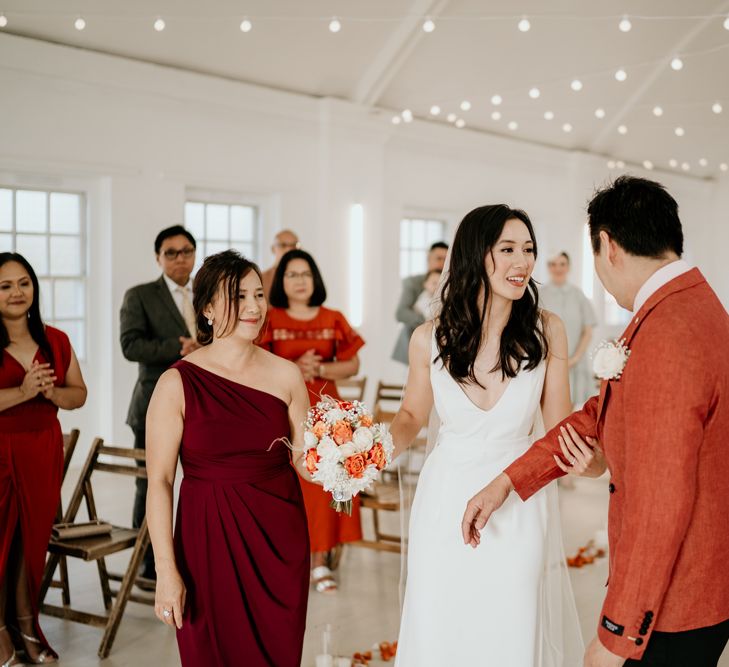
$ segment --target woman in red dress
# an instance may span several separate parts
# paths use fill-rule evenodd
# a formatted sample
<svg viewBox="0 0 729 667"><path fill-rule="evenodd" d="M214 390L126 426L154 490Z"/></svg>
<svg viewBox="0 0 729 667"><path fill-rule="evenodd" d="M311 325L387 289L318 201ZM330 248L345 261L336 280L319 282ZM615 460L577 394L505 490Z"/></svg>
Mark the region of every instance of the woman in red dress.
<svg viewBox="0 0 729 667"><path fill-rule="evenodd" d="M339 399L335 381L355 376L359 369L358 351L365 343L340 312L325 308L326 290L319 270L311 255L301 250L292 250L283 256L278 266L271 290L268 324L259 343L277 355L293 361L297 364L307 384L310 402L313 406L323 394ZM312 580L318 592L327 593L335 592L337 587L333 574L327 565L327 554L338 545L360 540L362 536L358 498L354 502L351 516L338 513L330 507L331 497L321 486L301 479L309 527L312 556Z"/></svg>
<svg viewBox="0 0 729 667"><path fill-rule="evenodd" d="M254 345L263 324L267 308L259 268L230 249L207 258L196 277L193 289L200 347L164 373L156 386L147 415L147 516L157 572L155 611L160 620L176 628L182 667L218 666L275 667L300 667L308 599L309 545L303 499L287 441L291 441L296 454L294 464L303 458L303 424L308 406L306 387L296 366ZM183 471L174 536L172 525L173 486L179 453Z"/></svg>
<svg viewBox="0 0 729 667"><path fill-rule="evenodd" d="M59 330L43 324L40 314L38 280L31 266L20 254L0 252L0 665L21 664L16 656L16 646L23 651L23 661L35 664L54 663L58 657L48 645L38 624L38 596L50 533L60 498L63 463L63 439L57 415L58 408L71 409L81 407L86 401L86 389L78 363L67 336Z"/></svg>

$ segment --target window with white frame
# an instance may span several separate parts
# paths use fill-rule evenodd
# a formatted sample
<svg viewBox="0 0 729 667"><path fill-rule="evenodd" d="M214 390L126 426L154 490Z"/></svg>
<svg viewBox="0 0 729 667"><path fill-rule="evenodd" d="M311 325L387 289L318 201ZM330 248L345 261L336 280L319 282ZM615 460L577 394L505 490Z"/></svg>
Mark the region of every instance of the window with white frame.
<svg viewBox="0 0 729 667"><path fill-rule="evenodd" d="M185 226L195 238L197 243L197 269L201 264L205 257L231 248L239 251L248 259L258 261L259 210L257 206L237 203L227 203L216 201L205 201L189 198L185 205Z"/></svg>
<svg viewBox="0 0 729 667"><path fill-rule="evenodd" d="M67 333L78 358L86 359L86 287L87 279L86 198L83 193L63 191L7 187L0 186L0 252L16 252L24 256L32 266L39 279L41 312L44 321Z"/></svg>
<svg viewBox="0 0 729 667"><path fill-rule="evenodd" d="M422 274L427 271L427 256L432 243L444 241L446 234L446 222L441 220L417 218L403 218L400 223L400 274L401 278L413 275Z"/></svg>

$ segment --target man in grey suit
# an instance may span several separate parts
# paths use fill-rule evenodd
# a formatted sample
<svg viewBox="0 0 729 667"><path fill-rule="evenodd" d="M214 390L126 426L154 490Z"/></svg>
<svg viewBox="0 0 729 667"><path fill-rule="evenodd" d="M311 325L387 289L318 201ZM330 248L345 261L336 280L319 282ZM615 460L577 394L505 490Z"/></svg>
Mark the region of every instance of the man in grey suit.
<svg viewBox="0 0 729 667"><path fill-rule="evenodd" d="M409 360L408 352L410 339L414 330L424 322L424 315L414 308L416 301L424 289L423 285L430 271L442 271L444 266L449 246L444 242L436 242L429 248L426 273L408 277L403 280L401 295L396 312L397 321L404 325L400 332L399 336L392 354L393 359L408 366Z"/></svg>
<svg viewBox="0 0 729 667"><path fill-rule="evenodd" d="M170 365L198 347L196 340L196 320L192 303L191 275L195 262L196 240L184 227L177 225L161 231L156 238L154 247L157 261L163 272L162 276L153 282L139 285L128 290L124 298L120 314L120 338L122 351L126 359L138 363L138 378L134 388L126 422L133 430L135 448L145 448L145 424L147 408L158 379ZM147 479L137 478L133 513L133 525L136 529L142 524L146 511ZM146 579L155 580L156 576L151 546L145 555L140 575ZM140 587L152 589L153 585L140 583Z"/></svg>

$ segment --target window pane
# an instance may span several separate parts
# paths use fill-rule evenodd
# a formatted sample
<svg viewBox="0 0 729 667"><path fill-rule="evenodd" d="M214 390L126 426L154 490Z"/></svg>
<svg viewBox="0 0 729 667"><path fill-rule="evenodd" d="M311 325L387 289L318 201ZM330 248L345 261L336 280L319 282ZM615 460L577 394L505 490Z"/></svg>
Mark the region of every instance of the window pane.
<svg viewBox="0 0 729 667"><path fill-rule="evenodd" d="M17 252L23 255L30 263L38 275L48 275L47 238L45 235L28 235L18 234L16 237L16 244Z"/></svg>
<svg viewBox="0 0 729 667"><path fill-rule="evenodd" d="M51 275L56 276L75 276L82 275L81 252L81 246L80 237L66 237L52 236L50 241L51 247Z"/></svg>
<svg viewBox="0 0 729 667"><path fill-rule="evenodd" d="M410 227L411 221L406 219L401 220L400 229L400 248L405 249L409 247L410 241Z"/></svg>
<svg viewBox="0 0 729 667"><path fill-rule="evenodd" d="M0 189L0 230L5 231L10 231L12 228L12 191L8 189Z"/></svg>
<svg viewBox="0 0 729 667"><path fill-rule="evenodd" d="M40 306L42 318L45 320L50 320L53 316L52 289L52 284L50 280L39 280L40 294Z"/></svg>
<svg viewBox="0 0 729 667"><path fill-rule="evenodd" d="M230 244L226 241L227 242L212 242L208 241L206 244L206 256L208 256L221 252L230 248Z"/></svg>
<svg viewBox="0 0 729 667"><path fill-rule="evenodd" d="M4 234L0 233L0 252L12 252L12 241L13 239L11 234Z"/></svg>
<svg viewBox="0 0 729 667"><path fill-rule="evenodd" d="M246 206L232 206L230 211L231 217L231 239L239 241L251 241L255 239L255 208Z"/></svg>
<svg viewBox="0 0 729 667"><path fill-rule="evenodd" d="M412 265L411 266L411 272L413 275L422 274L426 273L427 269L427 253L422 251L412 253L411 258Z"/></svg>
<svg viewBox="0 0 729 667"><path fill-rule="evenodd" d="M185 205L185 226L192 234L198 242L205 237L204 220L204 203L188 202Z"/></svg>
<svg viewBox="0 0 729 667"><path fill-rule="evenodd" d="M207 221L206 238L216 240L229 240L228 219L228 211L229 207L224 205L208 204L206 208Z"/></svg>
<svg viewBox="0 0 729 667"><path fill-rule="evenodd" d="M409 252L406 250L400 250L400 274L401 278L411 275L409 257Z"/></svg>
<svg viewBox="0 0 729 667"><path fill-rule="evenodd" d="M427 245L429 246L437 242L444 241L444 225L439 221L428 221L427 226Z"/></svg>
<svg viewBox="0 0 729 667"><path fill-rule="evenodd" d="M52 232L79 234L81 230L80 220L81 212L81 198L78 194L60 193L50 193L50 228Z"/></svg>
<svg viewBox="0 0 729 667"><path fill-rule="evenodd" d="M81 280L56 280L54 286L55 318L75 318L84 317L85 313L85 295L84 282Z"/></svg>
<svg viewBox="0 0 729 667"><path fill-rule="evenodd" d="M250 243L234 242L231 245L231 247L241 253L245 258L255 262L254 246Z"/></svg>
<svg viewBox="0 0 729 667"><path fill-rule="evenodd" d="M420 220L413 220L411 230L411 248L425 248L427 243L426 232L426 225L424 221Z"/></svg>
<svg viewBox="0 0 729 667"><path fill-rule="evenodd" d="M78 358L82 360L86 359L85 340L85 331L84 322L80 320L73 320L69 321L62 321L54 323L53 326L65 332L69 337L72 346Z"/></svg>
<svg viewBox="0 0 729 667"><path fill-rule="evenodd" d="M17 212L16 223L17 231L22 232L43 232L47 230L46 222L47 214L47 200L46 193L42 192L20 190L16 192L16 200Z"/></svg>

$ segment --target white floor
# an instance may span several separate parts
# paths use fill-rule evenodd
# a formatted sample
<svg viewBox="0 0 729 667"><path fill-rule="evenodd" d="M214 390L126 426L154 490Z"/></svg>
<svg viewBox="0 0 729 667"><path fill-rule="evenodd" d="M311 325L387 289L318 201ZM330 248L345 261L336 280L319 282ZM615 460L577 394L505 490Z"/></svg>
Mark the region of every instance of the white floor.
<svg viewBox="0 0 729 667"><path fill-rule="evenodd" d="M400 562L398 555L357 548L347 548L340 569L340 590L334 597L311 593L303 667L314 667L314 659L320 648L322 632L328 623L332 626L334 650L344 655L366 650L378 642L396 640L398 625L398 589ZM151 606L129 603L110 657L102 661L96 655L102 631L87 626L43 616L41 622L49 640L61 656L61 665L76 667L104 666L165 667L179 664L174 634L154 618ZM595 480L577 480L576 489L562 491L563 520L567 553L572 553L606 523L607 479ZM571 573L584 637L587 641L593 636L607 575L607 564L604 560ZM100 515L114 522L127 523L133 494L133 482L98 472L94 486ZM95 564L71 561L69 565L72 588L72 603L90 611L101 611L102 605ZM67 499L78 472L71 469L64 494ZM109 560L110 568L119 570L125 566L125 557ZM48 599L60 602L60 592L52 589ZM720 663L720 667L729 667L729 650ZM369 516L364 512L365 531L370 529Z"/></svg>

